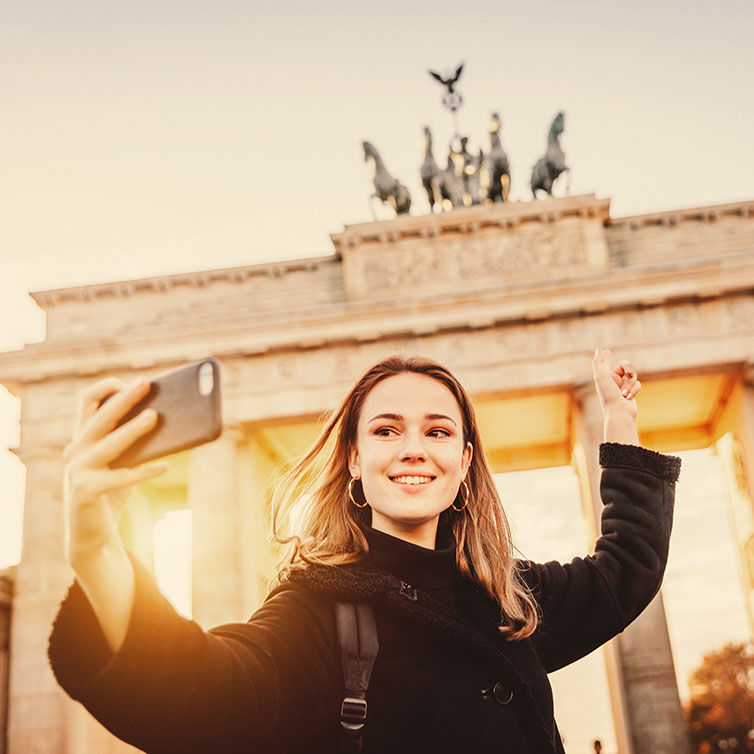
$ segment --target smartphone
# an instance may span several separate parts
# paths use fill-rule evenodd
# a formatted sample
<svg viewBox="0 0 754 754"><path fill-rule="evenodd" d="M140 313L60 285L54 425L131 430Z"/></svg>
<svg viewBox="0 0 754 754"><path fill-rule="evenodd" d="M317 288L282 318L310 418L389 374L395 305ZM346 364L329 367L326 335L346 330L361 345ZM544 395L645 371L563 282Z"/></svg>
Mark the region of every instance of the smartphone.
<svg viewBox="0 0 754 754"><path fill-rule="evenodd" d="M151 382L149 392L117 423L119 427L147 408L152 408L159 413L156 426L109 464L111 468L133 467L154 459L194 447L218 438L222 430L220 380L219 363L210 357L165 373Z"/></svg>

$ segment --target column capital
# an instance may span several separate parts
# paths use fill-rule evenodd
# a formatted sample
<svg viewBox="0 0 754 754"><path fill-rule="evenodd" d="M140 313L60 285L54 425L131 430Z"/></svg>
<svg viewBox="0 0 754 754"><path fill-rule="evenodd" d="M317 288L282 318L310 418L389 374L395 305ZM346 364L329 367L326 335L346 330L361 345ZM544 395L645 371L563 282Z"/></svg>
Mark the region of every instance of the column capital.
<svg viewBox="0 0 754 754"><path fill-rule="evenodd" d="M574 384L572 388L572 392L573 400L578 411L586 422L592 423L601 428L604 422L604 417L601 403L593 380Z"/></svg>
<svg viewBox="0 0 754 754"><path fill-rule="evenodd" d="M744 385L748 387L754 387L754 361L748 361L744 363L742 372Z"/></svg>
<svg viewBox="0 0 754 754"><path fill-rule="evenodd" d="M226 439L235 443L238 444L245 442L246 438L246 433L242 425L238 424L224 426L222 432L218 439Z"/></svg>
<svg viewBox="0 0 754 754"><path fill-rule="evenodd" d="M594 382L590 380L579 383L575 383L572 387L572 394L577 403L583 406L591 396L597 398Z"/></svg>

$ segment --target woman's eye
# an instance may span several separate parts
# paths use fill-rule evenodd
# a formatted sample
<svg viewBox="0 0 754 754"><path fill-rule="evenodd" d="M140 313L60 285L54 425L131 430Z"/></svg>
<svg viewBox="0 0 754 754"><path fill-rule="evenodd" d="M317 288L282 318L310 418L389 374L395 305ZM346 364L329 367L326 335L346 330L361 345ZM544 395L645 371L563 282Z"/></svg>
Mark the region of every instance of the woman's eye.
<svg viewBox="0 0 754 754"><path fill-rule="evenodd" d="M374 432L375 436L385 437L390 436L394 431L393 429L386 427L377 428Z"/></svg>
<svg viewBox="0 0 754 754"><path fill-rule="evenodd" d="M440 428L429 430L428 435L432 437L450 437L450 432L444 429Z"/></svg>

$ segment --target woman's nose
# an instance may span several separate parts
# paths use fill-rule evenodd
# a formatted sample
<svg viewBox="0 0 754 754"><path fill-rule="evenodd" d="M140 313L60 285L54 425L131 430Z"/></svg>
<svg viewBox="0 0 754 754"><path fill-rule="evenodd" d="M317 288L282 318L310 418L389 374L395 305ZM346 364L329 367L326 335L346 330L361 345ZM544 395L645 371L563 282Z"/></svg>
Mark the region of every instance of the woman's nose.
<svg viewBox="0 0 754 754"><path fill-rule="evenodd" d="M404 444L401 448L399 457L401 461L410 460L416 461L419 460L426 460L426 454L420 438L418 434L409 432L405 436Z"/></svg>

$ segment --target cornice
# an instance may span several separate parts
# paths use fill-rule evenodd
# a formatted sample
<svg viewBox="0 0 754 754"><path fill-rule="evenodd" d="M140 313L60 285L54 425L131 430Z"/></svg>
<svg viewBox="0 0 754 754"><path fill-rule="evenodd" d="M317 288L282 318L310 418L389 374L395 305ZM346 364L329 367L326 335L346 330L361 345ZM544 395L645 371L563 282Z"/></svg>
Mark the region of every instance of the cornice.
<svg viewBox="0 0 754 754"><path fill-rule="evenodd" d="M30 292L32 299L42 308L46 310L62 302L81 301L88 302L105 297L126 297L145 292L163 293L173 288L189 286L196 288L204 287L217 282L243 283L251 277L281 277L291 272L314 270L323 265L338 263L333 255L319 257L315 257L236 267L214 269L152 277Z"/></svg>
<svg viewBox="0 0 754 754"><path fill-rule="evenodd" d="M566 217L596 218L603 222L608 221L610 200L598 198L594 194L477 206L456 209L451 212L416 216L401 216L393 219L345 225L343 231L330 235L337 254L342 254L344 250L366 243L394 243L404 239L437 237L447 233L458 234L475 233L486 228L499 228L510 229L527 222L542 223L551 223Z"/></svg>
<svg viewBox="0 0 754 754"><path fill-rule="evenodd" d="M512 228L525 222L550 223L566 217L598 218L609 228L637 229L653 225L671 226L684 222L712 222L723 216L754 217L754 201L712 205L616 218L609 218L610 200L598 198L593 194L463 208L448 213L400 217L390 220L345 225L343 232L331 234L335 255L294 259L277 262L198 271L30 292L33 300L45 310L65 302L81 301L87 302L106 297L126 297L147 292L163 293L173 288L185 286L200 288L219 282L242 283L252 277L281 277L289 273L304 270L312 271L324 265L340 264L339 258L343 250L367 242L389 243L405 238L430 238L446 233L475 233L482 229L494 227Z"/></svg>
<svg viewBox="0 0 754 754"><path fill-rule="evenodd" d="M240 358L267 353L439 334L452 334L503 326L558 320L593 314L619 312L713 300L732 295L754 295L754 256L734 263L727 260L640 270L625 268L563 280L531 283L464 294L436 296L398 306L395 300L350 303L258 320L246 317L226 318L201 328L177 325L164 333L151 328L132 337L95 344L90 341L42 343L0 355L0 381L15 392L24 384L117 370L149 369L158 364L164 368L212 354L220 358Z"/></svg>
<svg viewBox="0 0 754 754"><path fill-rule="evenodd" d="M754 388L754 361L748 361L744 366L742 371L744 383L747 387Z"/></svg>
<svg viewBox="0 0 754 754"><path fill-rule="evenodd" d="M574 400L579 407L583 409L584 405L589 401L595 399L599 402L594 381L592 379L585 382L575 383L570 390Z"/></svg>
<svg viewBox="0 0 754 754"><path fill-rule="evenodd" d="M754 201L739 202L679 209L647 214L610 218L607 223L608 229L621 228L636 230L650 226L666 226L670 227L684 223L694 222L710 224L723 217L732 216L747 218L754 218Z"/></svg>

